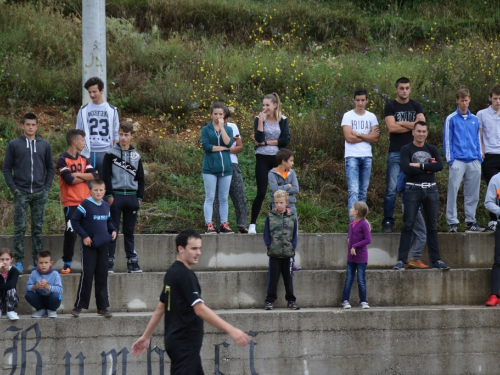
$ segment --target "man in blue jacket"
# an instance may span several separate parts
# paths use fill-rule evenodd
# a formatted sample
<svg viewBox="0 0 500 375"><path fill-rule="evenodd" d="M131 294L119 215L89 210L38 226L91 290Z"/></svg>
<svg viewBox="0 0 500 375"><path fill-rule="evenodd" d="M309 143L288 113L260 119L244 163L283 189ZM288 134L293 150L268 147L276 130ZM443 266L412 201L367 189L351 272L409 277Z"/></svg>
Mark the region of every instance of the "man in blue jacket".
<svg viewBox="0 0 500 375"><path fill-rule="evenodd" d="M464 198L465 220L467 227L466 232L481 232L486 230L477 224L475 216L477 205L479 201L479 192L481 177L481 168L482 156L479 133L480 127L478 119L469 111L470 95L467 89L460 89L456 95L457 109L446 118L443 134L443 147L449 167L449 175L446 216L450 234L457 231L458 224L456 199L460 185L464 180Z"/></svg>
<svg viewBox="0 0 500 375"><path fill-rule="evenodd" d="M44 220L45 206L48 195L54 176L54 164L50 144L36 134L38 127L38 121L36 115L32 113L26 113L23 118L21 126L23 130L23 135L9 142L5 155L3 167L3 173L7 184L14 196L14 248L15 266L22 274L24 270L23 264L24 256L24 238L26 230L26 222L28 207L31 211L31 227L32 245L33 269L36 269L37 254L43 249L43 237L42 233Z"/></svg>

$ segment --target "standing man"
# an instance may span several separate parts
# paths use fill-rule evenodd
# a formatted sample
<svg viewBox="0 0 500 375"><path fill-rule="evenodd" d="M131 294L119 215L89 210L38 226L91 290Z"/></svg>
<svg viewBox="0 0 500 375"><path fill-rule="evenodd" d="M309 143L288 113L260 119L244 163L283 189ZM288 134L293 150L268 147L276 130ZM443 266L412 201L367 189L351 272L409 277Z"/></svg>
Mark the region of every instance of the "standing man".
<svg viewBox="0 0 500 375"><path fill-rule="evenodd" d="M201 254L202 240L200 234L192 229L187 229L180 232L176 237L177 259L165 274L164 283L157 307L144 333L132 346L132 354L139 356L149 348L151 337L164 315L164 342L166 351L171 361L171 374L202 375L204 374L201 362L200 353L204 333L203 326L204 321L225 332L240 346L245 346L250 340L248 335L225 321L206 306L201 296L201 290L198 280L191 267L197 263Z"/></svg>
<svg viewBox="0 0 500 375"><path fill-rule="evenodd" d="M391 233L394 223L394 218L393 218L397 193L396 189L397 185L397 178L401 169L400 164L400 151L403 146L413 141L412 131L416 121L426 121L421 104L409 98L411 91L410 80L406 77L402 77L397 80L395 85L396 99L386 104L385 109L385 121L390 134L390 143L387 161L386 182L386 190L384 196L384 217L382 225L384 233Z"/></svg>
<svg viewBox="0 0 500 375"><path fill-rule="evenodd" d="M489 97L491 104L488 108L478 111L477 116L480 127L480 134L483 163L481 164L483 176L488 185L493 176L500 172L500 86L496 85L490 90ZM488 229L492 231L496 230L497 219L496 215L490 212L490 220L488 224Z"/></svg>
<svg viewBox="0 0 500 375"><path fill-rule="evenodd" d="M428 124L422 121L416 121L413 132L414 141L402 147L401 152L401 168L406 176L406 180L403 218L404 222L403 229L401 233L398 255L398 261L394 267L395 270L404 270L408 259L408 255L413 237L413 230L415 221L420 205L422 205L427 233L427 246L432 268L447 270L451 268L441 261L437 231L437 222L439 207L439 196L436 184L435 173L444 169L440 153L436 146L425 143L428 133Z"/></svg>
<svg viewBox="0 0 500 375"><path fill-rule="evenodd" d="M71 218L82 201L90 197L90 191L87 183L95 178L95 172L88 159L80 154L85 146L85 134L82 130L76 129L72 129L67 132L66 139L68 146L68 150L60 155L56 165L59 175L59 180L61 199L66 224L66 228L64 233L63 254L63 268L59 273L68 275L71 271L71 264L74 253L74 248L77 237L77 233L73 228L71 222Z"/></svg>
<svg viewBox="0 0 500 375"><path fill-rule="evenodd" d="M371 143L377 143L380 137L378 120L374 114L365 109L368 102L368 92L364 89L357 89L354 93L354 100L355 108L345 113L342 120L342 127L345 140L345 165L348 188L348 213L354 202L359 201L366 202L367 192L371 173L372 161L372 152Z"/></svg>
<svg viewBox="0 0 500 375"><path fill-rule="evenodd" d="M464 201L466 232L482 232L486 229L481 227L476 223L475 213L479 199L479 191L480 187L482 154L480 140L480 127L478 119L469 111L470 95L468 90L460 89L456 95L457 109L446 118L443 131L443 149L449 166L449 175L446 216L450 234L457 232L458 223L456 202L459 188L464 179Z"/></svg>
<svg viewBox="0 0 500 375"><path fill-rule="evenodd" d="M500 305L499 296L500 298L500 226L496 225L495 232L494 259L491 276L490 295L486 303L486 306L496 306ZM495 174L490 180L487 190L484 204L487 210L497 218L500 216L500 174Z"/></svg>
<svg viewBox="0 0 500 375"><path fill-rule="evenodd" d="M76 128L84 131L86 135L85 140L87 145L81 154L90 159L91 164L100 175L102 174L102 165L105 154L118 140L119 120L117 108L111 105L105 101L103 96L104 90L104 83L100 78L96 77L89 78L84 86L88 91L91 101L80 108L77 117L77 123Z"/></svg>
<svg viewBox="0 0 500 375"><path fill-rule="evenodd" d="M5 155L3 166L3 173L7 184L14 196L14 250L15 266L20 273L24 272L23 262L24 258L24 240L28 207L31 211L31 226L33 269L36 268L37 255L43 248L43 226L46 200L54 177L54 167L51 148L47 141L36 135L38 127L38 119L34 113L26 113L23 118L21 126L24 134L18 138L9 142Z"/></svg>

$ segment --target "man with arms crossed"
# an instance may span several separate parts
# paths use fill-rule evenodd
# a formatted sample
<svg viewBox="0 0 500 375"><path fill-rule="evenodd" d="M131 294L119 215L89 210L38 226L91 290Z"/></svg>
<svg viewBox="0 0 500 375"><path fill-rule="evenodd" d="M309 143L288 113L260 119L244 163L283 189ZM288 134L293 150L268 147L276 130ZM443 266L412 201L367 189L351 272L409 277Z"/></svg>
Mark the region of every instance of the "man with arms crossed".
<svg viewBox="0 0 500 375"><path fill-rule="evenodd" d="M165 324L164 335L165 348L171 361L171 374L181 375L204 375L200 354L203 337L203 320L226 333L240 346L245 346L250 340L248 335L225 321L206 306L201 296L201 290L198 280L191 267L197 263L201 254L202 240L200 234L192 229L185 229L176 236L177 260L165 274L164 283L157 307L144 333L132 346L132 354L138 357L148 349L152 335L159 324L163 316Z"/></svg>
<svg viewBox="0 0 500 375"><path fill-rule="evenodd" d="M86 81L84 86L88 91L91 101L80 108L77 117L77 123L76 128L84 131L86 135L85 138L86 146L81 154L90 159L91 164L95 170L99 173L99 177L102 178L102 165L105 154L111 148L118 142L119 122L117 108L111 105L104 100L104 83L99 77L92 77Z"/></svg>
<svg viewBox="0 0 500 375"><path fill-rule="evenodd" d="M480 134L483 163L481 164L483 176L488 185L493 176L500 172L500 86L496 85L490 90L489 97L491 104L488 108L479 111L476 115L478 119L480 127ZM496 215L490 212L490 220L488 224L488 229L492 231L496 230L497 219Z"/></svg>
<svg viewBox="0 0 500 375"><path fill-rule="evenodd" d="M403 146L413 141L412 130L416 121L426 121L421 104L409 98L411 91L410 80L406 77L402 77L397 80L395 85L396 99L386 104L385 109L385 121L390 134L390 143L387 161L386 182L386 190L384 196L384 217L382 225L384 233L391 233L394 223L394 218L393 218L397 193L396 189L397 185L397 178L401 169L400 164L400 151Z"/></svg>
<svg viewBox="0 0 500 375"><path fill-rule="evenodd" d="M395 270L404 270L408 259L408 255L413 237L413 228L419 208L422 205L427 233L427 247L433 268L444 270L451 269L441 261L437 231L437 221L439 209L439 196L435 177L435 173L443 169L442 158L436 146L425 143L428 133L428 125L422 121L416 121L413 132L414 141L401 148L401 168L406 176L405 194L403 219L404 223L400 238L398 254L398 261L394 267Z"/></svg>
<svg viewBox="0 0 500 375"><path fill-rule="evenodd" d="M378 121L375 115L365 109L368 102L368 92L363 89L359 89L354 92L354 99L355 109L345 113L342 120L342 127L345 140L345 165L348 188L348 213L354 202L359 201L366 202L366 197L370 178L372 163L372 154L371 143L378 143L380 136L378 125Z"/></svg>

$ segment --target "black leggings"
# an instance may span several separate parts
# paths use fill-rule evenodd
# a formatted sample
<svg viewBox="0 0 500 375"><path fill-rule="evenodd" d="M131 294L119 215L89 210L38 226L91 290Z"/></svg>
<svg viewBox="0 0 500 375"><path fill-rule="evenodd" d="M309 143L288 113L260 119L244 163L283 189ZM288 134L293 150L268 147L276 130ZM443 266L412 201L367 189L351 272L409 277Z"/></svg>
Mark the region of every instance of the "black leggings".
<svg viewBox="0 0 500 375"><path fill-rule="evenodd" d="M276 155L266 155L256 154L255 176L256 180L257 190L257 194L254 200L252 205L251 220L250 224L255 224L258 216L260 212L262 204L265 198L268 187L268 174L271 169L277 167Z"/></svg>

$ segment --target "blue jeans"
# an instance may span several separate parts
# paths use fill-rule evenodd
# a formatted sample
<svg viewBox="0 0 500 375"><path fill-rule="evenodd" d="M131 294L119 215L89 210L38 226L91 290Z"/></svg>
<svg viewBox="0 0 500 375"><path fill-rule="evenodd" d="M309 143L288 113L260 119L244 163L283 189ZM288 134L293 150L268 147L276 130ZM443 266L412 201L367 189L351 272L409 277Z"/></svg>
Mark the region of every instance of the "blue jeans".
<svg viewBox="0 0 500 375"><path fill-rule="evenodd" d="M350 294L355 275L357 270L357 276L358 290L360 302L366 302L366 289L365 272L367 267L367 263L361 263L347 262L346 277L344 288L342 295L342 301L350 299Z"/></svg>
<svg viewBox="0 0 500 375"><path fill-rule="evenodd" d="M408 255L410 250L413 237L413 231L415 222L420 206L422 205L427 235L427 245L430 261L433 263L441 259L440 257L437 230L437 222L439 207L439 199L438 190L436 186L425 188L414 186L406 185L404 201L404 208L403 219L404 223L400 238L398 256L398 260L408 264Z"/></svg>
<svg viewBox="0 0 500 375"><path fill-rule="evenodd" d="M219 210L221 223L228 222L228 198L231 181L232 176L218 176L210 174L202 174L205 188L205 194L204 211L205 223L207 224L212 222L213 208L213 202L215 197L216 187L217 185L218 189Z"/></svg>
<svg viewBox="0 0 500 375"><path fill-rule="evenodd" d="M386 188L384 196L384 216L383 223L389 221L392 227L394 223L394 214L395 206L397 195L397 178L401 170L400 165L400 152L389 152L387 159L386 182Z"/></svg>
<svg viewBox="0 0 500 375"><path fill-rule="evenodd" d="M37 310L45 309L55 311L59 308L61 304L62 296L58 293L51 293L45 296L38 293L31 291L27 291L25 297L28 303Z"/></svg>
<svg viewBox="0 0 500 375"><path fill-rule="evenodd" d="M361 201L366 202L367 190L369 185L372 163L372 157L345 157L345 166L348 189L348 212L356 201Z"/></svg>

